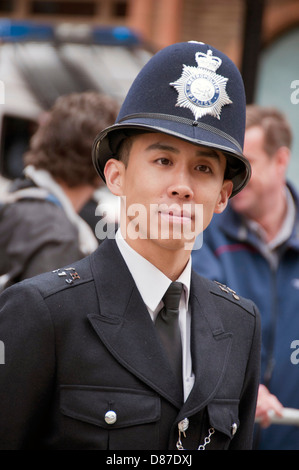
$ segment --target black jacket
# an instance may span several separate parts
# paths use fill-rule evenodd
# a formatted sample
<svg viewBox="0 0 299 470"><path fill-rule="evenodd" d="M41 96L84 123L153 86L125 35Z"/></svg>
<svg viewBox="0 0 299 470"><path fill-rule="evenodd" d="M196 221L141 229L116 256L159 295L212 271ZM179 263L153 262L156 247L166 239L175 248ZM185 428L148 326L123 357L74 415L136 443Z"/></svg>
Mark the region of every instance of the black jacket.
<svg viewBox="0 0 299 470"><path fill-rule="evenodd" d="M178 437L178 423L185 418L189 418L189 426L181 442L186 450L195 449L202 443L212 427L215 431L206 449L250 449L251 445L257 390L259 381L260 347L260 330L259 315L254 305L249 301L239 298L227 289L192 273L190 297L192 315L191 334L192 361L196 380L188 399L184 403L157 337L152 321L114 240L105 240L95 253L65 269L45 274L22 282L6 290L0 297L0 339L5 345L5 364L0 365L0 448L5 449L78 449L175 450ZM107 411L114 411L114 422L109 424L105 419Z"/></svg>

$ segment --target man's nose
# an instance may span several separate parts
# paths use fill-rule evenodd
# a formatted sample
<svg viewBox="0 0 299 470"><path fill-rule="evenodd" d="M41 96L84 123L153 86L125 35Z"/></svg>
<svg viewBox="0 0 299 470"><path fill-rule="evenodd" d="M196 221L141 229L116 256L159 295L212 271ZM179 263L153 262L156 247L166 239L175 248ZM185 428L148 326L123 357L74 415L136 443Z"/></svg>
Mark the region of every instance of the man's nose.
<svg viewBox="0 0 299 470"><path fill-rule="evenodd" d="M168 190L168 196L173 197L177 197L181 199L189 200L193 199L194 194L188 179L188 177L184 172L183 174L182 172L174 176L174 181L169 185Z"/></svg>

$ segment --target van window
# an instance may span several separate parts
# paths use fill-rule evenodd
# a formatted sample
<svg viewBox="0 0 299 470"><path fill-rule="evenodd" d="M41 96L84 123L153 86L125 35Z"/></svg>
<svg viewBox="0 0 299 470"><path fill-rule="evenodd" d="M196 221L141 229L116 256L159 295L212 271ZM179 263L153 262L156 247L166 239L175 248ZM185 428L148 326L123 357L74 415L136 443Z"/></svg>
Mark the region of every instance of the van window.
<svg viewBox="0 0 299 470"><path fill-rule="evenodd" d="M2 143L0 163L0 171L3 176L10 179L14 179L19 177L22 175L23 165L23 155L28 149L30 139L37 127L37 123L31 120L25 119L18 117L5 115L3 118L2 129Z"/></svg>

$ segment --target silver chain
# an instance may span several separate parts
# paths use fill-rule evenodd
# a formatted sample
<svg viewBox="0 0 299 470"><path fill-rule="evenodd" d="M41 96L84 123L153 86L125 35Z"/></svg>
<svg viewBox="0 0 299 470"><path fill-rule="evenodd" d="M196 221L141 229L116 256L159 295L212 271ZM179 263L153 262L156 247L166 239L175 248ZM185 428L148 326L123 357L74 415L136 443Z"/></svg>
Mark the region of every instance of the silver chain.
<svg viewBox="0 0 299 470"><path fill-rule="evenodd" d="M204 444L200 445L198 448L198 450L205 450L206 445L208 445L211 441L211 436L215 433L215 429L211 427L208 432L209 432L208 436L206 436L204 440Z"/></svg>
<svg viewBox="0 0 299 470"><path fill-rule="evenodd" d="M198 450L205 450L206 446L211 442L211 437L215 432L215 430L212 426L208 431L208 437L207 435L204 439L204 443L200 445L199 444ZM185 432L180 430L179 431L179 436L176 446L178 450L185 450L182 444L181 437L182 432L185 438L186 437Z"/></svg>

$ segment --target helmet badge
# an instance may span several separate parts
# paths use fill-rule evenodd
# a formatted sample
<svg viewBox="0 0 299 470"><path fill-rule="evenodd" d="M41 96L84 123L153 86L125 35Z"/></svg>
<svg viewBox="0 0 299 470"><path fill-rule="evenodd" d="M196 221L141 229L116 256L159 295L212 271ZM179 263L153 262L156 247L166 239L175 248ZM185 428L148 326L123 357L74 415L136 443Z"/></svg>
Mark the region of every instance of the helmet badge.
<svg viewBox="0 0 299 470"><path fill-rule="evenodd" d="M219 57L213 56L213 52L209 49L206 54L202 52L196 52L195 57L198 67L183 65L182 76L176 81L169 84L178 91L178 96L176 106L190 109L194 115L196 120L206 115L210 115L220 120L221 111L223 106L232 103L226 92L226 86L228 79L216 73L216 70L221 66L222 61Z"/></svg>

